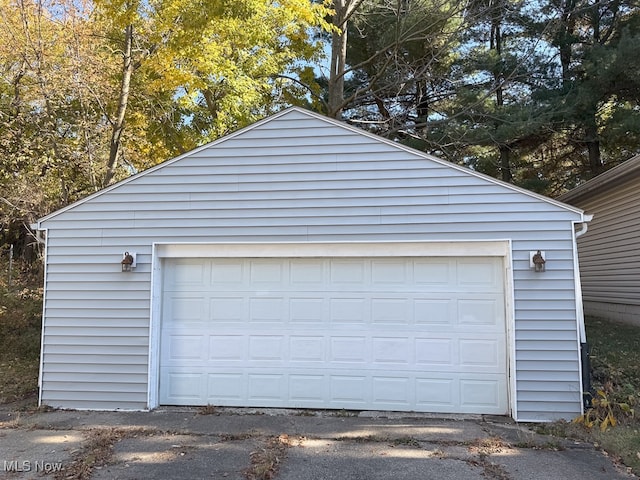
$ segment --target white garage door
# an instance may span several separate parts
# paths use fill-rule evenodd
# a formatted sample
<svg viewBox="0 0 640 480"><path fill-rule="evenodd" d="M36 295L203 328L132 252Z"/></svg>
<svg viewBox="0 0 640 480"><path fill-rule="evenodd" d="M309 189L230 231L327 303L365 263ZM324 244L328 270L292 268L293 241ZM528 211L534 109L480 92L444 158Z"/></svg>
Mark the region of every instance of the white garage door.
<svg viewBox="0 0 640 480"><path fill-rule="evenodd" d="M376 258L360 258L168 259L164 260L159 404L324 408L506 414L508 409L504 283L501 257L439 258Z"/></svg>

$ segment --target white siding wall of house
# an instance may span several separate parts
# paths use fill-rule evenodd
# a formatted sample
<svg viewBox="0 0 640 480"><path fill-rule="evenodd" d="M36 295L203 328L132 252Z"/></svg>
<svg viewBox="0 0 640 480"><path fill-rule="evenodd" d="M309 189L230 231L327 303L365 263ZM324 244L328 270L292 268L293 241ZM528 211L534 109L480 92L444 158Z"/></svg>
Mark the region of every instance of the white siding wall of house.
<svg viewBox="0 0 640 480"><path fill-rule="evenodd" d="M552 420L580 415L582 401L574 269L574 223L583 220L580 211L507 186L318 116L293 109L123 182L40 221L39 227L47 232L41 402L55 407L101 409L147 409L152 248L154 243L170 243L446 241L511 240L514 284L516 411L511 413L520 421ZM529 268L529 251L544 250L547 257L547 271L539 275ZM123 251L137 252L137 267L131 275L119 272Z"/></svg>

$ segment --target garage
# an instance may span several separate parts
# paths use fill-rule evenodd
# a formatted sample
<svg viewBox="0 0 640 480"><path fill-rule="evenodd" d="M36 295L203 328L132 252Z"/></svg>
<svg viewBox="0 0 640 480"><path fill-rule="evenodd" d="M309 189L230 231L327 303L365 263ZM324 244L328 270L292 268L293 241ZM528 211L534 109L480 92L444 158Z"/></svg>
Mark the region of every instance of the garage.
<svg viewBox="0 0 640 480"><path fill-rule="evenodd" d="M507 362L503 257L378 257L274 258L166 258L163 267L162 315L159 404L387 410L503 414L508 411Z"/></svg>
<svg viewBox="0 0 640 480"><path fill-rule="evenodd" d="M295 106L125 179L41 219L32 226L45 246L45 274L39 404L59 408L115 410L148 410L163 406L234 406L504 414L524 422L571 420L583 412L581 347L585 339L576 237L585 231L589 217L583 211L321 115ZM531 261L539 251L544 264Z"/></svg>

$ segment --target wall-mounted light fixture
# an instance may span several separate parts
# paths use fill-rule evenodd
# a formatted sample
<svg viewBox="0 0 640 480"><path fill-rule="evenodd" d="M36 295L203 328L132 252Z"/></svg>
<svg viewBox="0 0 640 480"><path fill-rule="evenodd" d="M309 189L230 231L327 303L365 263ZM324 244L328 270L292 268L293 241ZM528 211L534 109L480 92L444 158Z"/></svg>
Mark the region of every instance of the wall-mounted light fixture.
<svg viewBox="0 0 640 480"><path fill-rule="evenodd" d="M122 259L121 264L122 272L131 272L133 268L137 267L136 266L136 254L134 251L133 253L125 252Z"/></svg>
<svg viewBox="0 0 640 480"><path fill-rule="evenodd" d="M544 272L545 270L546 259L545 258L545 252L540 250L535 251L530 251L530 268L534 269L535 272Z"/></svg>

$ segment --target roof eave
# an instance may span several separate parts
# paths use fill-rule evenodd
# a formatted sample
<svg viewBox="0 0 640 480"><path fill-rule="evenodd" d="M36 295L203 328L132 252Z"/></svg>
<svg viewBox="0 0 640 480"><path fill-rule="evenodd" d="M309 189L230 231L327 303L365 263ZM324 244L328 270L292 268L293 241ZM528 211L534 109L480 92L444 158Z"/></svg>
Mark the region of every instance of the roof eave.
<svg viewBox="0 0 640 480"><path fill-rule="evenodd" d="M588 197L618 186L634 179L640 177L640 155L637 155L617 166L597 176L583 184L558 197L557 200L564 202L576 202Z"/></svg>

